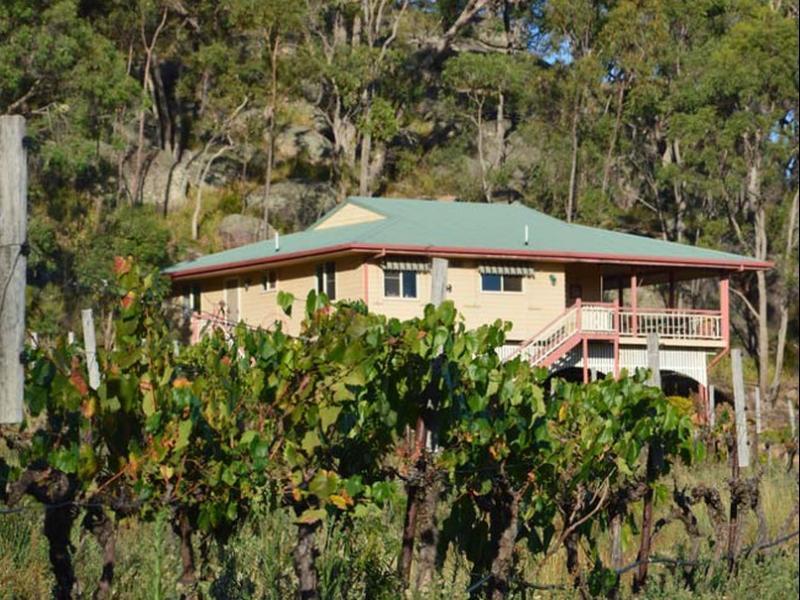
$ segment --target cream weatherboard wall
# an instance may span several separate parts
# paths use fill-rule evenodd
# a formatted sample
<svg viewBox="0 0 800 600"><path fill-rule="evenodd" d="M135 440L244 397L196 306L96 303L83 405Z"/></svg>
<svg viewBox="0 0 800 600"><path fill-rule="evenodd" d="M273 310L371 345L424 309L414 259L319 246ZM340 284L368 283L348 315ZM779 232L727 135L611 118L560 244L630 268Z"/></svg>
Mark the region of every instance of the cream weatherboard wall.
<svg viewBox="0 0 800 600"><path fill-rule="evenodd" d="M565 270L563 264L536 263L533 276L523 278L523 292L485 292L481 290L480 262L472 260L451 260L448 270L448 299L452 299L469 329L500 319L511 321L513 326L508 339L521 340L530 337L563 312L565 307ZM283 322L289 333L298 333L307 293L316 286L316 269L318 262L307 262L273 269L277 276L276 290L264 291L262 281L268 270L262 269L230 276L213 278L197 283L201 288L201 310L205 313L231 315L226 303L226 281L237 280L238 311L241 319L251 326L269 327L276 321ZM336 283L337 299L360 299L366 301L371 311L402 319L419 317L430 298L431 273L418 273L416 299L385 297L383 271L379 263L356 255L331 258L336 264ZM277 290L292 293L295 299L291 318L287 318L277 304Z"/></svg>
<svg viewBox="0 0 800 600"><path fill-rule="evenodd" d="M309 262L268 269L261 269L233 275L205 280L192 284L201 286L201 312L228 317L231 312L226 301L226 282L235 279L237 283L238 310L240 318L252 327L269 327L277 321L283 322L290 334L298 333L308 292L316 287L316 262ZM331 258L329 260L336 263L336 283L337 299L360 299L363 295L363 276L361 256ZM287 318L276 302L278 289L290 293L296 298L292 310L292 318ZM276 272L276 289L267 291L263 289L262 281L269 271Z"/></svg>
<svg viewBox="0 0 800 600"><path fill-rule="evenodd" d="M535 264L535 276L523 278L523 292L482 292L481 287L481 277L478 269L479 261L451 260L448 269L448 299L452 300L463 317L468 328L474 328L494 321L498 318L512 322L513 326L508 339L521 340L530 337L564 311L565 285L564 266L560 264ZM370 262L367 266L368 276L368 304L371 311L402 319L419 316L430 298L431 273L418 273L418 299L390 298L384 297L383 271L379 265Z"/></svg>

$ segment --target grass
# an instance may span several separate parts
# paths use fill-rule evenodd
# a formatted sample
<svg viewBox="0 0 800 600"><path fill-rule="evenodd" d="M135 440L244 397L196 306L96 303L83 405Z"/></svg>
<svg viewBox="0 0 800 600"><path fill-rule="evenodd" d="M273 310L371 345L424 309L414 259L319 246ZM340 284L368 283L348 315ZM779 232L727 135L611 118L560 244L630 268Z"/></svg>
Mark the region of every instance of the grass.
<svg viewBox="0 0 800 600"><path fill-rule="evenodd" d="M205 560L200 560L203 581L198 590L205 598L256 599L277 600L294 596L295 579L292 567L293 527L290 516L282 510L259 515L253 514L224 550L211 545ZM403 597L395 571L402 520L402 505L392 509L367 511L348 527L329 525L319 535L319 570L323 599L366 598L381 600ZM720 564L710 568L696 582L693 590L687 589L682 577L661 564L650 566L651 582L642 598L745 598L758 596L760 600L797 597L799 590L797 540L793 540L761 558L742 562L735 577L730 578ZM127 600L178 598L185 591L178 583L180 568L176 538L163 515L152 522L124 521L120 523L113 597ZM0 599L48 598L52 583L47 557L47 543L41 531L42 511L38 509L0 516ZM785 533L782 529L786 516L798 498L797 472L788 473L777 463L767 470L761 489L771 539ZM451 547L429 592L407 595L415 600L467 599L471 568L462 555ZM100 573L100 550L95 541L75 528L73 535L76 574L83 597L90 597ZM516 578L531 582L561 584L567 580L563 552L558 552L540 566L521 549ZM669 488L701 482L717 486L727 504L726 481L729 473L724 464L707 463L694 470L678 468L664 484ZM681 525L673 522L660 530L654 541L654 554L672 557L684 555L688 539ZM513 598L575 598L574 591L539 591L528 589L515 592ZM623 537L624 562L634 561L639 541L635 531L626 526ZM747 513L743 530L743 546L754 542L756 530L755 515ZM710 539L711 527L704 506L695 506L701 532ZM602 533L597 537L601 557L608 562L609 539ZM656 519L666 515L671 505L665 501L656 504ZM630 597L630 574L623 580L623 597ZM700 557L710 557L713 548L704 543ZM632 509L638 521L642 507L636 506Z"/></svg>

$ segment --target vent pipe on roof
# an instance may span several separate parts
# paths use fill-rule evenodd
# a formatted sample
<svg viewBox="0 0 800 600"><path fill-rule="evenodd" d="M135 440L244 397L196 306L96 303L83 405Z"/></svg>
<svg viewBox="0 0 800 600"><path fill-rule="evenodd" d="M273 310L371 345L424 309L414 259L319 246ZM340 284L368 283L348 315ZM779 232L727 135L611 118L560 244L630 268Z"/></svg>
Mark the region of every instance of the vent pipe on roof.
<svg viewBox="0 0 800 600"><path fill-rule="evenodd" d="M529 244L529 226L525 224L524 231L524 244L527 245Z"/></svg>
<svg viewBox="0 0 800 600"><path fill-rule="evenodd" d="M275 234L275 250L276 252L280 250L279 234L280 233L276 231Z"/></svg>

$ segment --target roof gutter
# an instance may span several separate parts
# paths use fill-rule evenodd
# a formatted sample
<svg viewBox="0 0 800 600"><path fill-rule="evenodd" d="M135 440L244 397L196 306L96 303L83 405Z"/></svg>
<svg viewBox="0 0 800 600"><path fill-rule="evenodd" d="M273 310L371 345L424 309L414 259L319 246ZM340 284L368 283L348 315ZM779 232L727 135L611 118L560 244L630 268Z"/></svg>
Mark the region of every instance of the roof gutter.
<svg viewBox="0 0 800 600"><path fill-rule="evenodd" d="M199 267L191 267L167 273L173 281L224 272L234 268L239 269L263 266L299 259L346 251L378 253L382 256L389 252L398 253L455 257L472 257L518 259L536 259L554 262L574 262L597 263L649 266L663 266L696 268L700 267L719 268L734 271L754 271L771 269L775 264L769 261L714 259L673 258L642 255L627 255L611 253L592 253L520 250L509 250L477 247L473 248L421 245L353 243L343 243L330 246L241 261L237 261Z"/></svg>

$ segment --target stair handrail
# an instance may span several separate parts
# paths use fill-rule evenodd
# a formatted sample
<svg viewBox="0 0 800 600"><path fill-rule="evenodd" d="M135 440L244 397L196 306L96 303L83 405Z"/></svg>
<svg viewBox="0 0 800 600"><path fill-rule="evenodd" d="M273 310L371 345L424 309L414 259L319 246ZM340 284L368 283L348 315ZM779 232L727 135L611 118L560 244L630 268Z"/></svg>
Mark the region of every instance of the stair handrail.
<svg viewBox="0 0 800 600"><path fill-rule="evenodd" d="M580 314L580 301L567 309L555 318L549 322L535 334L519 344L517 348L506 360L510 360L534 344L539 341L544 341L548 338L557 333L559 327L563 325L570 315L577 312L576 317ZM575 331L579 330L579 324L577 318Z"/></svg>

